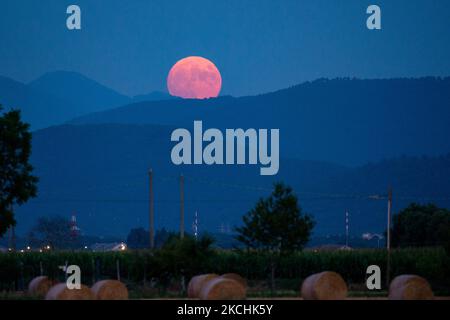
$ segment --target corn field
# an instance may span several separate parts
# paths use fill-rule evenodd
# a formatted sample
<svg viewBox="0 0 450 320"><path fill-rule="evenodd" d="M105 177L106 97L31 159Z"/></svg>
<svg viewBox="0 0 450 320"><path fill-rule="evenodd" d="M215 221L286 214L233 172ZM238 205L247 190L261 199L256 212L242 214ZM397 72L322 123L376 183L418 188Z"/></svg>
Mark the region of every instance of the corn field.
<svg viewBox="0 0 450 320"><path fill-rule="evenodd" d="M66 265L79 265L82 273L82 282L90 285L99 279L115 279L119 277L128 284L168 287L174 279L179 279L182 275L187 279L194 275L204 273L222 273L234 272L242 275L250 281L267 280L270 273L270 257L267 253L226 250L213 250L206 256L198 256L194 253L178 258L156 250L152 252L148 250L128 251L121 252L42 252L8 253L0 254L0 291L24 290L32 278L42 274L61 281L66 276L60 267ZM293 280L296 285L309 275L320 271L329 270L340 273L349 284L364 284L366 280L366 270L369 265L378 265L381 269L384 278L386 276L387 254L385 250L317 251L301 251L277 258L276 275L282 288L285 279ZM416 274L424 277L441 290L450 293L450 258L442 248L416 248L414 249L400 249L392 250L390 259L391 277L401 274Z"/></svg>

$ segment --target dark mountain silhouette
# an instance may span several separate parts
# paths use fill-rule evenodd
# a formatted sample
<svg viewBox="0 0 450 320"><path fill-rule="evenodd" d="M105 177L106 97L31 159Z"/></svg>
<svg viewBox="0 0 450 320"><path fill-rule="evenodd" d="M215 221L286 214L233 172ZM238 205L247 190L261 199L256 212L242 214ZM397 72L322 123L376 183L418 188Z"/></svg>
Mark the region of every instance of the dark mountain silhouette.
<svg viewBox="0 0 450 320"><path fill-rule="evenodd" d="M256 96L236 98L228 96L204 100L184 100L156 93L130 98L119 94L77 73L65 72L55 72L44 75L28 85L6 78L0 78L0 103L7 107L18 107L23 110L25 120L31 123L33 130L61 123L76 116L81 116L70 122L74 124L91 123L133 123L181 126L191 128L193 120L204 120L204 127L233 128L281 128L281 150L283 158L315 159L351 165L361 165L369 161L377 161L402 154L415 155L437 155L450 151L448 118L450 118L450 78L437 78L373 80L338 79L309 82L276 92ZM90 112L137 100L147 100L100 112Z"/></svg>
<svg viewBox="0 0 450 320"><path fill-rule="evenodd" d="M21 109L25 120L30 123L33 130L39 129L53 125L58 125L81 115L125 105L134 102L162 100L172 99L172 97L166 93L162 92L152 92L148 94L136 96L132 98L118 93L76 72L58 71L48 73L27 84L22 83L6 77L0 77L0 104L7 108Z"/></svg>
<svg viewBox="0 0 450 320"><path fill-rule="evenodd" d="M76 112L76 106L70 102L48 94L40 92L20 82L4 77L0 77L0 102L6 110L12 108L21 110L24 120L31 124L33 129L42 128L51 125L63 122L69 118L81 113Z"/></svg>
<svg viewBox="0 0 450 320"><path fill-rule="evenodd" d="M128 124L97 124L93 125L64 125L36 131L33 136L33 149L32 162L40 179L38 197L18 209L18 231L23 233L32 225L38 216L60 214L69 216L76 211L80 227L88 234L125 236L132 227L142 226L148 229L148 168L153 168L154 176L156 227L177 230L179 218L179 173L185 175L186 227L189 232L195 210L199 211L201 231L217 232L223 225L229 230L241 222L241 216L253 206L259 197L269 195L273 182L282 181L292 186L299 196L302 207L317 219L316 235L343 233L345 210L350 211L350 229L352 234L359 235L365 232L383 232L386 220L386 194L388 186L392 185L394 192L394 210L397 211L413 201L427 202L433 201L442 206L450 207L450 156L432 157L402 157L356 167L348 167L325 162L282 159L278 176L259 176L259 166L174 166L170 160L172 127L164 126Z"/></svg>
<svg viewBox="0 0 450 320"><path fill-rule="evenodd" d="M72 118L83 114L106 109L106 108L117 106L131 102L131 98L119 94L79 74L67 72L54 72L45 75L29 84L25 84L6 77L0 77L0 103L7 109L21 109L24 120L30 123L32 129L38 129L62 123Z"/></svg>
<svg viewBox="0 0 450 320"><path fill-rule="evenodd" d="M191 128L194 120L203 120L205 127L230 128L280 128L282 157L291 158L316 159L352 165L375 161L404 154L415 155L427 154L436 155L448 152L450 148L450 125L450 78L423 78L417 79L369 80L340 79L309 82L276 92L256 96L236 98L228 96L204 100L186 100L178 99L137 103L102 112L90 114L73 120L71 124L104 123L152 124L180 126Z"/></svg>
<svg viewBox="0 0 450 320"><path fill-rule="evenodd" d="M158 91L154 91L147 94L139 95L137 95L132 98L134 104L135 103L146 101L155 101L166 100L175 99L174 97L165 92Z"/></svg>
<svg viewBox="0 0 450 320"><path fill-rule="evenodd" d="M182 172L186 178L186 228L190 227L194 211L199 211L201 229L216 232L221 225L232 226L239 223L243 214L252 207L257 199L270 193L273 181L284 181L294 187L305 210L315 216L317 223L316 234L335 234L343 231L345 210L351 211L351 233L383 232L386 219L386 202L384 196L389 185L393 186L395 195L394 208L399 209L414 201L431 201L450 208L450 156L436 156L450 151L448 120L450 116L450 78L425 78L420 79L369 80L340 79L309 82L283 90L258 96L235 98L228 96L200 101L174 98L165 100L140 102L76 118L71 125L56 126L34 132L32 161L40 178L39 197L18 210L19 232L27 231L37 217L45 215L78 213L80 225L87 233L124 236L134 226L147 226L148 202L147 169L154 168L157 227L177 228L179 212L178 176ZM192 130L193 120L203 120L204 128L280 128L281 160L279 175L273 176L259 176L259 166L174 166L170 160L170 134L174 128L182 126ZM82 110L106 108L108 103L119 105L124 97L79 75L59 73L47 75L28 86L7 78L0 78L0 103L8 107L21 107L25 120L32 123L34 129L52 125L80 115ZM71 78L60 83L57 76ZM152 95L135 99L153 99ZM307 161L298 159L317 159L321 161ZM403 153L410 156L397 158Z"/></svg>
<svg viewBox="0 0 450 320"><path fill-rule="evenodd" d="M127 96L120 94L113 90L95 81L88 78L81 74L75 72L59 71L47 73L35 80L29 83L29 86L37 91L47 93L65 101L69 101L78 108L73 111L78 114L82 114L104 110L110 108L117 107L131 102L132 100Z"/></svg>

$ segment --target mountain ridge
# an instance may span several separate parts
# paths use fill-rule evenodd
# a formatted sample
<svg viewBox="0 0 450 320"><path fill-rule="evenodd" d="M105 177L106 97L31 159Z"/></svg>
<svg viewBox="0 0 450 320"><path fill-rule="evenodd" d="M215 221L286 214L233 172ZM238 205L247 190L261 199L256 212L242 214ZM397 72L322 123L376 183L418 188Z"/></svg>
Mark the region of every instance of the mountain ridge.
<svg viewBox="0 0 450 320"><path fill-rule="evenodd" d="M70 71L56 71L52 72L48 72L27 84L36 91L45 92L64 100L71 101L78 106L77 112L81 114L90 112L103 110L132 102L131 98L121 94L79 73Z"/></svg>
<svg viewBox="0 0 450 320"><path fill-rule="evenodd" d="M0 76L0 103L5 109L16 108L22 111L23 117L26 122L30 123L32 130L35 130L63 123L75 117L94 112L111 108L130 103L134 101L149 101L157 99L170 99L171 97L162 92L151 92L147 94L131 97L121 94L110 88L77 72L67 71L53 71L48 72L33 80L27 83L20 82L8 77Z"/></svg>
<svg viewBox="0 0 450 320"><path fill-rule="evenodd" d="M402 154L423 154L436 155L448 152L450 143L445 137L450 135L450 129L447 121L450 117L450 78L422 78L418 79L365 80L343 79L314 81L263 95L236 98L228 96L202 100L186 100L180 99L135 103L106 111L94 113L68 121L71 124L96 123L125 123L160 124L191 128L194 120L202 120L205 127L226 128L279 128L282 135L281 148L285 151L284 157L315 159L353 165L395 156Z"/></svg>

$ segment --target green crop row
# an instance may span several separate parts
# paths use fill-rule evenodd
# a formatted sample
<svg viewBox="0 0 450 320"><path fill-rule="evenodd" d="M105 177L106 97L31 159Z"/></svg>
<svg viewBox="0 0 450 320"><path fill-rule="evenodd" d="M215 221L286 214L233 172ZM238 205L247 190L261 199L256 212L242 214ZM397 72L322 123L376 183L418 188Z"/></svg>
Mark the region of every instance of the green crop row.
<svg viewBox="0 0 450 320"><path fill-rule="evenodd" d="M349 284L364 284L367 276L365 271L369 265L377 265L382 269L383 282L385 279L388 260L387 252L383 250L319 251L303 251L275 258L267 253L255 252L243 252L231 250L214 250L207 256L196 258L195 254L180 258L146 250L134 251L129 250L122 252L42 252L8 253L0 254L0 291L24 289L32 278L42 273L56 279L64 280L64 273L59 266L76 265L81 267L83 283L90 284L100 279L121 277L123 281L132 284L149 283L151 279L158 285L167 287L172 279L179 279L182 275L187 279L196 274L213 272L220 274L231 272L239 273L251 281L265 280L269 279L271 261L275 261L275 276L280 279L301 280L311 274L326 270L339 272ZM423 248L421 249L402 249L392 250L390 256L390 277L401 274L417 274L427 278L433 285L450 292L450 259L444 250L439 248Z"/></svg>

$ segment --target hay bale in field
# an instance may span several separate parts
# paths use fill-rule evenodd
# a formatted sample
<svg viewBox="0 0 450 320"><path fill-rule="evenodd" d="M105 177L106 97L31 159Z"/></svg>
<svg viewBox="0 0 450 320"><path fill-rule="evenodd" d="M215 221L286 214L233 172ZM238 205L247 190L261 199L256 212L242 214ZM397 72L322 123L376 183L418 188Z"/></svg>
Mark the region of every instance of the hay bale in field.
<svg viewBox="0 0 450 320"><path fill-rule="evenodd" d="M200 293L203 287L208 281L217 277L219 276L216 274L202 274L204 275L193 276L188 285L187 294L188 292L188 298L199 298Z"/></svg>
<svg viewBox="0 0 450 320"><path fill-rule="evenodd" d="M204 285L200 293L199 298L203 300L240 300L246 298L246 288L242 284L235 280L218 277L210 280Z"/></svg>
<svg viewBox="0 0 450 320"><path fill-rule="evenodd" d="M100 300L128 300L128 290L126 286L121 282L117 280L103 280L97 282L93 285L91 289L94 295L95 299Z"/></svg>
<svg viewBox="0 0 450 320"><path fill-rule="evenodd" d="M247 280L238 274L234 273L227 273L220 276L221 278L230 279L234 280L238 282L245 288L247 288Z"/></svg>
<svg viewBox="0 0 450 320"><path fill-rule="evenodd" d="M415 275L400 275L393 279L390 285L389 292L389 299L394 300L429 300L434 298L434 294L427 280L419 276Z"/></svg>
<svg viewBox="0 0 450 320"><path fill-rule="evenodd" d="M342 300L346 298L348 290L345 282L341 276L337 272L326 271L320 273L314 274L305 279L302 285L301 290L301 294L304 299L309 300Z"/></svg>
<svg viewBox="0 0 450 320"><path fill-rule="evenodd" d="M44 297L52 286L56 284L56 281L50 279L46 276L39 276L32 279L33 280L29 283L28 290L28 294L32 295L33 296L39 296Z"/></svg>
<svg viewBox="0 0 450 320"><path fill-rule="evenodd" d="M52 287L48 292L45 299L48 300L93 300L94 296L90 288L82 284L80 289L68 289L66 283L60 283Z"/></svg>

